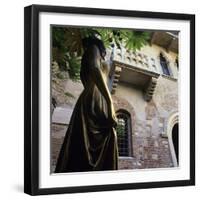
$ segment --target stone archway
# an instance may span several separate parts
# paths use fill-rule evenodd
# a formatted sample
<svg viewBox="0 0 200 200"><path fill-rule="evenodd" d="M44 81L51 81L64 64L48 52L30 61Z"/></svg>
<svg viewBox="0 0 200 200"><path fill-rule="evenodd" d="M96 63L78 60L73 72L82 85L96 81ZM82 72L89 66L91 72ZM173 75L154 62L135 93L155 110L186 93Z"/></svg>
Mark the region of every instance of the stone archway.
<svg viewBox="0 0 200 200"><path fill-rule="evenodd" d="M179 163L179 124L177 123L173 126L172 131L172 140L176 156L177 162L178 165Z"/></svg>
<svg viewBox="0 0 200 200"><path fill-rule="evenodd" d="M175 148L174 144L175 146L175 141L173 141L173 133L176 133L173 130L174 126L178 125L179 120L178 113L179 112L174 112L173 115L172 113L168 119L167 126L167 133L169 144L171 154L174 167L177 167L178 166L177 147L178 149L177 145Z"/></svg>

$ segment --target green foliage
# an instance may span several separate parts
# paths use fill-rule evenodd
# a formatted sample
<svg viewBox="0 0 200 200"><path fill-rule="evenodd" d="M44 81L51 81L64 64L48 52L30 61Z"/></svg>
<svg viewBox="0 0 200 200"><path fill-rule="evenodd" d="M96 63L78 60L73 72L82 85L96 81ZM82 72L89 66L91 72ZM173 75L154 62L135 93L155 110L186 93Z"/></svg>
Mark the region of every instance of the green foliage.
<svg viewBox="0 0 200 200"><path fill-rule="evenodd" d="M132 50L134 51L139 50L145 45L146 45L150 37L150 33L149 32L139 31L135 31L123 29L110 29L103 28L99 29L95 29L97 30L106 47L109 48L111 44L115 43L119 49L122 43L123 43L128 50Z"/></svg>
<svg viewBox="0 0 200 200"><path fill-rule="evenodd" d="M124 35L123 39L124 37L125 46L127 49L132 50L134 51L138 49L139 51L145 44L146 46L148 39L149 41L150 36L149 32L139 31L126 31L125 30Z"/></svg>
<svg viewBox="0 0 200 200"><path fill-rule="evenodd" d="M79 75L80 71L80 58L83 53L82 39L86 37L92 36L96 36L102 39L106 48L111 47L115 43L119 49L122 43L127 49L135 51L135 50L139 49L146 44L150 36L149 32L140 31L136 31L121 29L96 28L80 28L58 27L52 27L52 60L57 62L61 71L68 71L69 75L72 80L76 80L80 79Z"/></svg>
<svg viewBox="0 0 200 200"><path fill-rule="evenodd" d="M80 64L81 66L80 58L79 60L76 56L72 56L67 59L68 72L71 79L75 81L80 79Z"/></svg>
<svg viewBox="0 0 200 200"><path fill-rule="evenodd" d="M99 29L95 29L97 33L97 35L101 37L102 41L103 41L106 48L109 48L110 46L113 42L113 33L111 29L103 28L97 28Z"/></svg>

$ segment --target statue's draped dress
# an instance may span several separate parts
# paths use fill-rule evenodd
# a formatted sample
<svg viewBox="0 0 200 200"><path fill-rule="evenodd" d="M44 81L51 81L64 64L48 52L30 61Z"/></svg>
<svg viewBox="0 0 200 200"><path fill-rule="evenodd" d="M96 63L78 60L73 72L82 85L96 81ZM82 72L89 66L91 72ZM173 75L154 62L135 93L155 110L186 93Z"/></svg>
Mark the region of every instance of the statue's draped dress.
<svg viewBox="0 0 200 200"><path fill-rule="evenodd" d="M69 126L64 139L57 162L55 173L64 172L78 172L100 170L113 170L117 169L118 161L117 141L116 134L115 130L109 122L108 117L108 113L107 102L95 83L97 81L95 77L92 72L92 66L88 62L87 54L82 56L81 73L81 80L84 86L84 89L77 101L70 121ZM100 58L100 72L105 78L108 77L108 65L103 65Z"/></svg>

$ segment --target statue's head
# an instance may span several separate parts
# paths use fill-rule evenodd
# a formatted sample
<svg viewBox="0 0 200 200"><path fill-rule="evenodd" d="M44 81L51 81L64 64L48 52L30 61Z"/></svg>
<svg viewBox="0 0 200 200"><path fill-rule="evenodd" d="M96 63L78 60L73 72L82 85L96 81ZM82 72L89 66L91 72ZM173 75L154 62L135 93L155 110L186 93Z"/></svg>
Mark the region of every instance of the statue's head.
<svg viewBox="0 0 200 200"><path fill-rule="evenodd" d="M83 46L84 50L84 51L89 47L93 45L95 45L99 48L100 52L100 53L103 59L106 55L106 49L104 45L103 41L95 37L86 37L88 38L84 38L82 41Z"/></svg>

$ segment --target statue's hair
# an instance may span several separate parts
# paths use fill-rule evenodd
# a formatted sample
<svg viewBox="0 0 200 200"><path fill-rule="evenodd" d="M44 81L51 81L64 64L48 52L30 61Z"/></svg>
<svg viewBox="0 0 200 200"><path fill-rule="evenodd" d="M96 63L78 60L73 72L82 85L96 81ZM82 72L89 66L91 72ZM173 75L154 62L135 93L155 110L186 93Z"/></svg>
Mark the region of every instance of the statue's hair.
<svg viewBox="0 0 200 200"><path fill-rule="evenodd" d="M103 41L95 37L89 37L82 39L82 42L84 50L89 49L87 48L93 45L96 45L99 49L101 53L106 53L106 49L104 45Z"/></svg>

